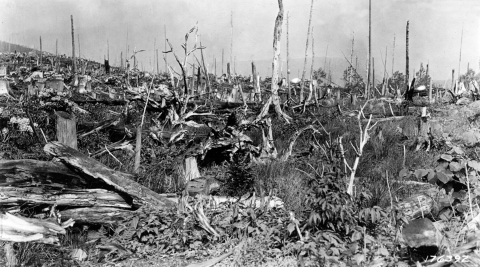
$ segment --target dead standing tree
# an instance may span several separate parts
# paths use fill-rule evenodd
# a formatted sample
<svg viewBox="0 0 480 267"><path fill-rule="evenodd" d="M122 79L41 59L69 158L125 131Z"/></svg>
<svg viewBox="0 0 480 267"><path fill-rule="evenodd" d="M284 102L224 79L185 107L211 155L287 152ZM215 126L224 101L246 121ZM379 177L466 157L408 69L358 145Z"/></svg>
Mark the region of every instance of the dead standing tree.
<svg viewBox="0 0 480 267"><path fill-rule="evenodd" d="M279 12L276 18L274 32L274 38L273 42L274 54L272 66L272 81L271 88L272 94L268 100L264 105L260 113L257 117L255 121L257 122L267 115L270 105L273 101L277 115L281 116L289 124L291 119L287 114L282 111L280 104L280 98L278 94L279 84L278 86L279 74L279 67L280 49L281 45L280 44L284 12L282 0L278 0L279 8Z"/></svg>
<svg viewBox="0 0 480 267"><path fill-rule="evenodd" d="M174 51L172 46L168 39L166 40L171 50L162 53L168 53L172 52L181 69L184 83L184 91L185 97L183 101L179 101L181 104L180 110L176 110L172 107L169 111L168 119L172 125L179 125L183 128L184 124L186 126L195 127L200 126L195 123L191 123L186 121L188 117L196 115L213 115L210 113L195 113L197 106L195 104L193 109L187 113L187 107L189 100L193 95L193 89L192 91L192 95L189 95L188 84L187 85L186 72L188 58L194 51L205 49L201 45L197 48L198 32L198 27L196 24L185 36L185 41L182 45L185 54L183 64ZM193 155L185 159L185 178L186 182L200 176L198 169L196 159ZM188 50L187 46L189 35L195 31L195 43L192 49ZM182 129L174 135L177 135L183 133L184 129ZM206 68L204 70L206 75L208 76L208 72ZM172 141L175 138L171 138Z"/></svg>
<svg viewBox="0 0 480 267"><path fill-rule="evenodd" d="M304 82L306 71L307 58L308 50L308 46L310 35L311 21L312 17L313 5L313 0L311 2L311 6L309 20L307 35L306 46L305 53L305 57L303 70L301 82L300 97L300 102L303 102L304 100Z"/></svg>
<svg viewBox="0 0 480 267"><path fill-rule="evenodd" d="M185 36L185 41L182 45L185 54L184 58L183 63L181 62L179 58L174 51L172 46L168 39L166 39L166 41L171 49L169 51L165 51L162 53L166 54L171 52L174 56L181 69L184 83L184 93L187 98L188 98L188 91L187 76L186 71L188 59L189 56L198 49L202 49L205 47L197 47L198 31L198 27L196 24ZM195 43L192 49L188 50L187 46L189 35L195 31Z"/></svg>

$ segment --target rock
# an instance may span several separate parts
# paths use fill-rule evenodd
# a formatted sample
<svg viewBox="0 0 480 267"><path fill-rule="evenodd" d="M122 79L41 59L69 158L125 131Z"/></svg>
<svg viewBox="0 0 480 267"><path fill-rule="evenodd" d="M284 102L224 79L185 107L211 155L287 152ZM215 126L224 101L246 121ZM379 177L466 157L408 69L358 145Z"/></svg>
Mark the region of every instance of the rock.
<svg viewBox="0 0 480 267"><path fill-rule="evenodd" d="M461 143L467 146L472 147L476 145L480 142L480 133L476 131L472 130L469 130L457 136L455 139Z"/></svg>
<svg viewBox="0 0 480 267"><path fill-rule="evenodd" d="M413 220L417 218L422 217L422 215L430 214L434 206L433 198L425 194L416 194L402 201L396 205L397 209L402 211L408 220Z"/></svg>
<svg viewBox="0 0 480 267"><path fill-rule="evenodd" d="M426 218L420 218L412 221L405 225L402 232L402 236L409 248L411 248L415 253L424 257L427 256L434 255L437 253L440 243L442 239L442 235L438 229L435 226L430 219Z"/></svg>

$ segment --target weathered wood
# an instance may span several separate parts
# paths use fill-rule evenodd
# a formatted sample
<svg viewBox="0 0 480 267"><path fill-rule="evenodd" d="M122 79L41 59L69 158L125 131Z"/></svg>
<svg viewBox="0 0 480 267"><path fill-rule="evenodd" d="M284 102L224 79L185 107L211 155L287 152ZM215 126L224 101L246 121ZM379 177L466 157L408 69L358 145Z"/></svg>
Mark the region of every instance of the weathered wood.
<svg viewBox="0 0 480 267"><path fill-rule="evenodd" d="M77 149L77 141L76 124L76 120L75 116L62 111L55 112L57 119L56 127L57 131L57 140L62 143L74 149Z"/></svg>
<svg viewBox="0 0 480 267"><path fill-rule="evenodd" d="M59 142L51 142L44 146L44 151L48 154L58 158L67 165L82 173L86 174L93 178L101 180L107 184L113 186L118 191L131 195L136 200L140 200L136 198L141 198L159 206L157 207L165 208L173 206L173 203L155 192L140 184L129 179L123 174L110 169L99 162L86 156L78 151L66 146Z"/></svg>
<svg viewBox="0 0 480 267"><path fill-rule="evenodd" d="M142 127L141 125L137 127L136 136L135 156L134 168L134 172L138 173L140 167L141 155L141 151L142 143L141 139L142 133Z"/></svg>
<svg viewBox="0 0 480 267"><path fill-rule="evenodd" d="M197 178L201 176L199 170L198 171L197 161L195 157L187 157L185 160L185 181L188 182L193 179Z"/></svg>
<svg viewBox="0 0 480 267"><path fill-rule="evenodd" d="M8 186L10 187L0 187L0 206L31 205L36 205L41 204L74 207L105 207L128 208L132 208L132 206L126 202L124 198L118 194L104 189L92 189L74 190L59 188L49 188L48 186L40 187L22 187L22 188Z"/></svg>
<svg viewBox="0 0 480 267"><path fill-rule="evenodd" d="M31 218L25 218L8 213L0 214L0 241L23 242L36 242L50 244L58 244L59 240L58 239L57 234L66 234L65 228L55 223Z"/></svg>
<svg viewBox="0 0 480 267"><path fill-rule="evenodd" d="M77 208L64 210L60 212L63 218L73 219L76 222L80 223L101 224L114 224L125 219L135 211L112 208L98 207L89 207L87 208ZM170 202L174 203L173 201Z"/></svg>
<svg viewBox="0 0 480 267"><path fill-rule="evenodd" d="M74 35L74 30L73 15L71 15L71 26L72 44L72 64L73 62L72 67L72 71L74 75L76 72L76 65L75 52Z"/></svg>
<svg viewBox="0 0 480 267"><path fill-rule="evenodd" d="M102 182L84 175L76 173L60 162L51 162L25 159L22 160L0 160L0 186L37 186L41 184L56 186L64 185L70 189L97 188L102 188L107 189L108 187Z"/></svg>

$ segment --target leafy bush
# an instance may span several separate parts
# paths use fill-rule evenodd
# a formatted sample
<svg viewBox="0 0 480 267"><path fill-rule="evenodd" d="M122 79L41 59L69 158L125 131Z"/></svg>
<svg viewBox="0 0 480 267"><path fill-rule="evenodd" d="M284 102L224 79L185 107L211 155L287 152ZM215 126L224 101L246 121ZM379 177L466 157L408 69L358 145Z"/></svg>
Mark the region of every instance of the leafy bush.
<svg viewBox="0 0 480 267"><path fill-rule="evenodd" d="M246 193L251 192L254 186L254 178L251 165L248 159L248 155L244 153L235 153L230 164L229 170L227 172L227 176L224 182L224 191L227 195L232 196L241 196Z"/></svg>

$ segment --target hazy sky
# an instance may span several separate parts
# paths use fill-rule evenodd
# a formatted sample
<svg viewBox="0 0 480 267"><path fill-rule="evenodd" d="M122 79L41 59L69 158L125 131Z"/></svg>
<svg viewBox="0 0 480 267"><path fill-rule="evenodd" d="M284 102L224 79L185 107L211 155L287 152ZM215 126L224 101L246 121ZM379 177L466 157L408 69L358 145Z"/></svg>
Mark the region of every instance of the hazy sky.
<svg viewBox="0 0 480 267"><path fill-rule="evenodd" d="M138 55L145 70L153 68L153 50L155 37L160 52L164 45L164 26L177 54L183 58L181 43L186 32L198 22L199 32L207 61L212 67L213 57L217 58L217 68L220 68L222 49L225 49L225 64L229 60L231 36L230 17L233 11L233 53L238 61L264 60L273 58L272 44L274 23L278 10L278 0L134 0L130 1L108 0L84 0L80 1L60 0L0 0L0 39L39 48L39 36L42 36L44 50L54 52L56 38L59 44L59 53L71 54L70 14L74 16L75 38L79 37L82 56L101 61L107 53L107 38L110 46L110 62L119 64L120 52L126 50L128 33L128 43L131 53L134 48L147 50ZM411 70L418 70L420 62L430 62L433 79L448 79L452 68L458 69L462 27L463 31L462 65L460 71L465 72L468 61L471 67L478 72L480 57L480 0L372 0L372 52L377 70L383 67L382 59L388 46L387 72L391 72L393 41L395 34L395 69L405 72L405 23L410 20L410 48ZM315 57L324 57L328 46L328 57L343 58L342 51L349 57L352 37L355 36L355 53L359 59L359 64L365 64L368 42L368 0L315 0L312 21L315 41ZM310 5L310 0L284 0L285 18L289 11L290 58L302 58L304 54ZM285 58L286 23L284 23L282 38L282 57ZM162 60L159 67L164 70L164 64ZM318 68L324 64L319 61Z"/></svg>

